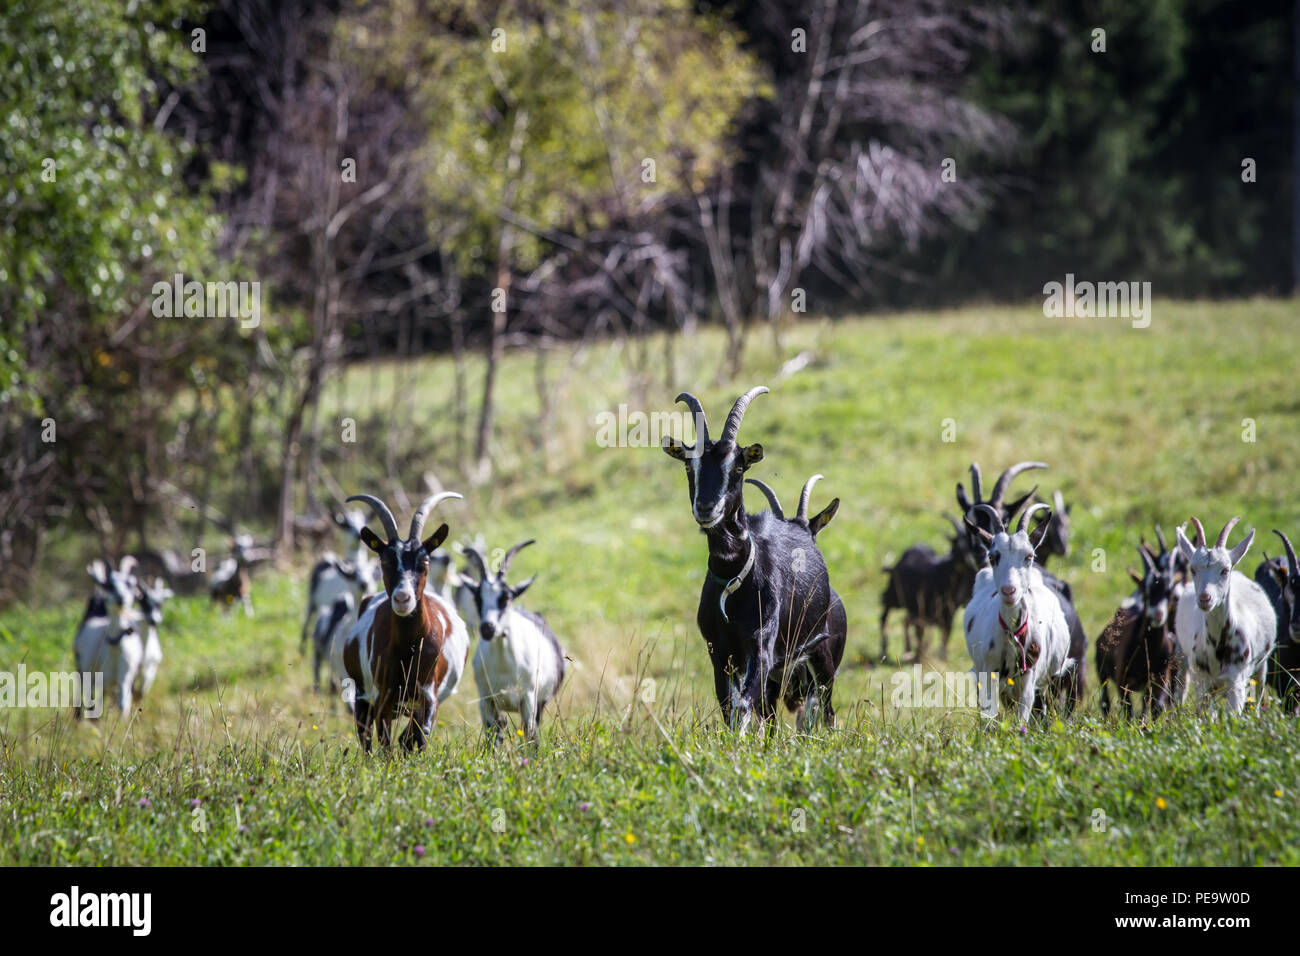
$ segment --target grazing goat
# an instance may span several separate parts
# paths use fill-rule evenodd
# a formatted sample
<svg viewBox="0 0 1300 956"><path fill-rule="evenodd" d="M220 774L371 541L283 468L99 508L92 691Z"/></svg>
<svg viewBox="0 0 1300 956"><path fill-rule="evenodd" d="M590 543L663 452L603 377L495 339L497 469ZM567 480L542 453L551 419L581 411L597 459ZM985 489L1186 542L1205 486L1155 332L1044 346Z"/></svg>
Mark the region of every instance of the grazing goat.
<svg viewBox="0 0 1300 956"><path fill-rule="evenodd" d="M963 512L963 520L967 523L968 535L977 559L982 563L988 558L983 536L977 530L992 531L991 519L975 506L982 503L998 514L1004 526L1010 523L1016 514L1035 494L1037 488L1006 505L1003 500L1010 483L1018 474L1026 470L1047 468L1044 462L1020 462L1001 473L987 502L981 502L981 478L978 465L974 462L970 467L974 500L968 498L961 484L956 485L957 501ZM1056 593L1070 634L1070 657L1075 666L1050 679L1049 693L1039 700L1049 697L1062 706L1067 716L1082 701L1085 687L1085 665L1087 636L1073 603L1072 591L1068 583L1040 568L1038 572L1044 584Z"/></svg>
<svg viewBox="0 0 1300 956"><path fill-rule="evenodd" d="M913 546L904 551L897 563L888 569L888 580L881 598L881 661L887 658L887 619L892 610L905 609L903 661L910 658L913 633L916 641L916 660L924 655L924 632L930 627L938 628L940 636L940 656L947 661L947 649L956 610L970 600L974 579L980 564L965 532L954 519L948 518L957 534L950 540L950 551L941 557L925 545Z"/></svg>
<svg viewBox="0 0 1300 956"><path fill-rule="evenodd" d="M476 547L468 546L465 552L479 573L479 581L468 583L479 622L480 638L473 659L473 668L479 695L480 714L485 730L501 742L507 711L519 713L526 739L534 743L538 738L541 715L547 703L558 693L565 674L565 658L559 642L542 617L517 605L516 601L535 580L536 575L515 586L508 585L506 577L510 563L517 553L535 542L531 539L515 545L504 556L495 574L490 571L486 559Z"/></svg>
<svg viewBox="0 0 1300 956"><path fill-rule="evenodd" d="M386 541L367 527L361 533L362 541L379 556L385 594L364 601L356 623L331 645L331 660L340 683L351 681L351 706L360 743L368 753L372 745L372 730L377 728L381 746L390 746L392 721L407 713L412 718L399 739L404 749L423 748L431 732L439 703L439 691L458 657L463 668L463 650L448 648L447 641L454 631L454 612L425 590L431 554L447 536L448 526L443 522L430 537L420 540L431 509L444 500L463 497L455 492L443 492L426 498L414 513L406 539L401 536L391 511L383 501L372 495L353 495L346 500L369 503L384 526Z"/></svg>
<svg viewBox="0 0 1300 956"><path fill-rule="evenodd" d="M1039 523L1035 530L1042 542L1038 549L1036 559L1040 569L1045 568L1050 556L1068 557L1070 550L1070 506L1065 504L1061 492L1058 490L1053 493L1052 509L1049 515L1039 519Z"/></svg>
<svg viewBox="0 0 1300 956"><path fill-rule="evenodd" d="M1192 585L1181 594L1176 613L1176 636L1190 667L1190 681L1201 708L1213 694L1225 693L1228 709L1240 715L1246 703L1252 678L1257 681L1257 710L1262 703L1270 655L1275 645L1277 626L1276 614L1262 587L1234 569L1247 552L1255 537L1254 530L1231 551L1226 547L1229 534L1239 520L1239 515L1225 524L1213 547L1207 547L1203 527L1197 518L1190 519L1197 532L1195 545L1187 539L1183 526L1177 529L1178 546L1188 563Z"/></svg>
<svg viewBox="0 0 1300 956"><path fill-rule="evenodd" d="M267 559L268 553L266 548L253 548L251 536L244 534L238 534L228 540L233 553L223 561L213 573L210 582L210 596L212 603L221 603L223 611L228 611L235 602L241 603L246 617L252 617L254 613L251 598L250 567Z"/></svg>
<svg viewBox="0 0 1300 956"><path fill-rule="evenodd" d="M972 596L964 615L965 638L979 686L981 712L991 716L997 706L988 683L997 678L997 695L1008 704L1015 702L1021 726L1026 726L1033 712L1039 688L1065 676L1077 663L1070 658L1070 635L1057 593L1043 582L1040 571L1034 566L1035 548L1025 530L1026 518L1047 505L1035 504L1022 514L1014 534L1008 534L997 510L985 503L973 506L992 526L992 534L969 518L968 523L987 545L990 565L977 574Z"/></svg>
<svg viewBox="0 0 1300 956"><path fill-rule="evenodd" d="M1275 530L1285 547L1285 558L1266 559L1256 571L1255 580L1262 588L1275 610L1276 626L1276 644L1268 672L1269 684L1277 694L1287 712L1293 714L1300 712L1300 562L1289 538L1283 532Z"/></svg>
<svg viewBox="0 0 1300 956"><path fill-rule="evenodd" d="M122 694L122 678L132 659L138 665L140 654L134 653L141 616L136 605L138 598L138 583L134 575L136 559L125 555L115 570L98 558L86 568L95 585L74 640L74 655L77 671L83 675L101 675L104 687L113 689L120 710L127 711L130 706L130 687ZM83 683L75 715L79 720L84 713L95 715L102 713L103 699L93 695L93 687ZM128 644L127 653L123 653L123 642Z"/></svg>
<svg viewBox="0 0 1300 956"><path fill-rule="evenodd" d="M353 510L343 515L335 515L333 519L336 525L355 540L355 545L347 560L327 551L315 564L310 577L307 610L300 637L300 652L305 645L315 620L329 616L337 600L345 593L352 595L354 607L359 605L362 598L378 589L380 581L379 566L370 556L361 536L366 521L364 512ZM319 689L318 677L314 686Z"/></svg>
<svg viewBox="0 0 1300 956"><path fill-rule="evenodd" d="M832 690L844 645L836 640L844 622L830 586L825 562L808 529L767 512L747 516L743 501L743 472L764 458L761 444L740 447L736 441L744 413L754 398L769 391L761 385L738 397L717 440L710 439L704 408L695 396L684 392L676 398L692 409L697 433L693 447L671 437L664 438L664 452L684 463L692 515L708 543L708 561L696 619L712 662L716 695L725 721L743 733L756 715L761 723L775 716L778 699L802 716L801 730L824 720L833 727Z"/></svg>
<svg viewBox="0 0 1300 956"><path fill-rule="evenodd" d="M1145 571L1141 576L1130 568L1129 573L1138 586L1137 600L1126 599L1096 642L1096 662L1101 690L1100 705L1103 716L1110 712L1109 688L1112 683L1128 717L1132 717L1131 693L1144 693L1142 715L1159 716L1172 703L1177 665L1177 643L1174 635L1172 610L1175 579L1175 562L1167 560L1162 568L1158 558L1142 543L1138 549Z"/></svg>

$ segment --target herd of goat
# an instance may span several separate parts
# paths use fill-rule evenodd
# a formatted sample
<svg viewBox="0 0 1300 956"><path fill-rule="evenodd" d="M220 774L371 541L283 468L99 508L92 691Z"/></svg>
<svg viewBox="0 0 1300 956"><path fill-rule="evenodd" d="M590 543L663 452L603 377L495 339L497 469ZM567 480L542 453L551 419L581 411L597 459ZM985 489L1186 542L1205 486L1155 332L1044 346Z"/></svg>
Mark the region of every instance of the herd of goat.
<svg viewBox="0 0 1300 956"><path fill-rule="evenodd" d="M328 663L332 686L344 689L361 744L369 751L374 733L388 747L394 719L411 718L399 741L405 749L422 747L430 735L439 705L456 691L470 658L471 634L480 636L472 660L483 726L500 741L510 712L519 715L522 735L536 742L542 712L564 681L566 655L544 619L517 603L534 579L508 584L509 563L531 540L514 545L493 568L479 543L457 545L464 564L456 569L444 522L426 537L424 525L437 504L461 495L442 491L419 504L405 536L383 500L364 493L346 499L369 506L384 535L369 528L365 511L351 510L333 519L350 541L344 556L327 552L312 569L300 646L313 645L313 685L319 691L321 666ZM715 691L724 721L741 732L756 721L772 729L779 701L795 712L800 731L836 722L831 694L848 639L846 613L815 540L839 509L839 498L810 518L807 511L817 474L803 486L795 516L787 517L774 490L745 472L765 458L762 444L740 445L738 433L749 405L769 389L759 385L738 398L715 439L700 401L688 392L677 396L695 418L695 443L666 437L662 449L684 464L692 516L707 540L708 556L696 619L713 668ZM1028 460L1004 470L985 499L980 468L971 464L971 494L958 482L950 550L942 555L925 546L909 548L888 571L880 621L882 661L890 611L904 611L904 656L922 657L927 630L938 630L944 659L955 613L964 606L963 633L980 687L980 709L1013 708L1022 727L1049 708L1068 716L1084 695L1087 641L1068 583L1044 569L1049 557L1069 552L1069 509L1058 490L1048 505L1032 490L1008 501L1009 485L1023 472L1048 466ZM1112 690L1131 718L1135 693L1152 718L1192 694L1200 707L1221 698L1234 714L1271 687L1289 713L1300 711L1300 562L1289 538L1276 530L1286 555L1261 562L1252 580L1236 569L1253 543L1255 531L1228 547L1238 517L1226 522L1212 546L1196 517L1178 528L1172 549L1157 525L1157 551L1142 538L1137 548L1143 571L1128 570L1137 587L1117 610L1094 644L1102 711L1109 714ZM88 567L95 586L74 643L78 671L100 673L123 713L150 688L163 656L157 630L171 588L161 575L148 587L130 555L115 568L98 559ZM212 599L252 615L248 569L262 558L242 536L209 582ZM762 491L770 510L749 514L742 501L745 482Z"/></svg>

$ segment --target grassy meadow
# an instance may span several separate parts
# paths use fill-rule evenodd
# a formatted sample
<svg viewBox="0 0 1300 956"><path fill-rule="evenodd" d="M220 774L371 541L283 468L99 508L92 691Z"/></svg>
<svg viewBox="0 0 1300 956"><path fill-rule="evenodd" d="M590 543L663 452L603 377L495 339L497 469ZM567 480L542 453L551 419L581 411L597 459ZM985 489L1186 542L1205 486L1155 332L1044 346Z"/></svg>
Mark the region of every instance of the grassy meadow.
<svg viewBox="0 0 1300 956"><path fill-rule="evenodd" d="M1273 706L1233 721L1175 712L1150 728L1099 718L1091 645L1084 712L1020 733L1012 720L987 726L969 706L896 707L890 700L901 643L901 614L891 621L891 657L879 665L879 599L886 566L913 542L944 546L957 483L978 460L989 484L1013 460L1042 459L1052 468L1022 476L1015 489L1060 490L1072 508L1073 553L1048 567L1070 581L1091 643L1128 591L1138 535L1199 515L1211 535L1235 513L1259 533L1242 571L1279 549L1272 527L1300 535L1300 402L1294 344L1300 302L1262 301L1207 304L1157 301L1147 330L1120 319L1045 319L1037 306L805 323L791 328L779 357L762 330L751 335L742 375L719 382L722 335L709 328L680 341L600 342L549 357L541 371L556 387L546 427L539 416L533 356L509 356L501 373L497 473L486 488L461 487L448 449L453 371L449 358L356 366L327 390L330 416L394 430L416 496L424 470L468 497L438 509L456 538L482 532L491 549L536 537L511 576L539 575L523 604L546 615L572 661L564 690L545 715L541 748L484 745L471 673L442 711L432 747L421 756L362 755L340 702L312 694L309 664L298 653L307 568L254 577L255 619L220 614L202 596L171 601L161 633L165 657L155 689L135 714L78 724L67 711L0 708L0 864L41 864L1300 864L1300 726ZM812 510L839 495L840 513L818 540L849 616L849 643L835 693L840 729L801 738L787 719L772 739L723 731L695 615L707 552L690 516L683 470L656 446L605 448L597 443L597 415L618 409L668 411L678 390L695 391L718 428L737 393L760 382L773 390L752 404L740 435L767 452L750 474L771 483L791 511L806 477L821 472ZM67 670L87 587L83 553L49 586L50 601L0 612L0 670ZM380 464L357 459L344 443L327 449L327 467L343 489L391 495ZM931 655L924 667L965 671L970 663L956 626L947 663ZM782 377L782 361L804 351L808 366ZM747 507L767 507L751 487Z"/></svg>

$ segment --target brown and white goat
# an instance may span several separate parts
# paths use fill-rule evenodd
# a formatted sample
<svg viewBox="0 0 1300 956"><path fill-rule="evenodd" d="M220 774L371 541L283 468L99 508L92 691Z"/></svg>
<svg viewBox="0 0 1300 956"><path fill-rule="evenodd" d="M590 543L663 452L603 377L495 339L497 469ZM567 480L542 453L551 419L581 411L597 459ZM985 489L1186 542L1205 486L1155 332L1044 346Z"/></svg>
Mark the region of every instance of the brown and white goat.
<svg viewBox="0 0 1300 956"><path fill-rule="evenodd" d="M440 600L425 591L432 553L445 540L449 527L443 522L430 537L421 540L425 521L434 507L443 500L463 498L459 493L444 492L425 498L412 517L409 534L403 539L388 505L373 495L353 495L346 500L370 503L383 524L387 541L368 528L362 529L361 540L379 556L385 593L364 600L355 626L331 648L332 665L342 685L351 688L350 701L360 743L367 752L372 748L372 730L377 727L380 744L390 746L392 721L403 714L412 718L399 739L404 749L422 748L430 735L438 708L438 691L451 665L443 650L454 625L450 613Z"/></svg>

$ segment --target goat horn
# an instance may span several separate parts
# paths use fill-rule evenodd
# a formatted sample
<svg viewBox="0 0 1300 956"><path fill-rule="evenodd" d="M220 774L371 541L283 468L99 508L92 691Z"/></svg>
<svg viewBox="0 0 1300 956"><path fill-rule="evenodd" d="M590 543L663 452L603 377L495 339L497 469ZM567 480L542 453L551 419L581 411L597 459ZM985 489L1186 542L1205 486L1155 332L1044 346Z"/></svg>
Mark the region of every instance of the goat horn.
<svg viewBox="0 0 1300 956"><path fill-rule="evenodd" d="M1274 529L1274 533L1280 537L1284 545L1289 563L1289 572L1292 578L1300 576L1300 560L1297 560L1296 552L1289 539L1284 533L1278 530Z"/></svg>
<svg viewBox="0 0 1300 956"><path fill-rule="evenodd" d="M1036 493L1039 486L1035 485L1029 492L1017 499L1009 503L1003 505L1001 509L1005 511L1007 515L1007 520L1011 520L1031 499L1036 499Z"/></svg>
<svg viewBox="0 0 1300 956"><path fill-rule="evenodd" d="M807 514L808 506L812 490L816 483L821 480L824 476L820 474L813 474L803 486L796 516L796 520L800 520L807 521Z"/></svg>
<svg viewBox="0 0 1300 956"><path fill-rule="evenodd" d="M1144 565L1146 573L1150 574L1155 572L1156 568L1156 562L1148 548L1144 544L1139 547L1139 553Z"/></svg>
<svg viewBox="0 0 1300 956"><path fill-rule="evenodd" d="M699 398L688 392L681 392L675 399L675 403L685 403L690 409L695 419L696 431L696 447L702 449L709 440L708 428L705 412Z"/></svg>
<svg viewBox="0 0 1300 956"><path fill-rule="evenodd" d="M1040 509L1048 511L1050 520L1051 507L1045 503L1040 502L1032 505L1021 514L1015 531L1019 533L1024 531L1026 523L1030 517Z"/></svg>
<svg viewBox="0 0 1300 956"><path fill-rule="evenodd" d="M1241 520L1241 516L1235 516L1227 522L1217 537L1215 548L1225 548L1228 536L1235 524Z"/></svg>
<svg viewBox="0 0 1300 956"><path fill-rule="evenodd" d="M488 580L490 577L487 566L487 561L479 550L478 547L472 544L468 544L463 547L463 553L470 563L478 567L480 582Z"/></svg>
<svg viewBox="0 0 1300 956"><path fill-rule="evenodd" d="M758 396L770 392L766 386L757 386L750 389L737 399L724 424L724 428L720 440L724 442L735 442L741 422L750 403Z"/></svg>
<svg viewBox="0 0 1300 956"><path fill-rule="evenodd" d="M419 539L422 534L426 520L433 508L443 500L452 499L464 499L460 493L446 491L425 498L412 517L409 536L413 539Z"/></svg>
<svg viewBox="0 0 1300 956"><path fill-rule="evenodd" d="M784 519L784 515L782 507L775 493L767 484L762 481L757 479L747 478L746 482L758 488L766 497L772 512L776 517Z"/></svg>
<svg viewBox="0 0 1300 956"><path fill-rule="evenodd" d="M510 563L515 555L524 548L535 543L535 539L528 539L515 545L507 552L502 560L498 573L501 578L505 577Z"/></svg>
<svg viewBox="0 0 1300 956"><path fill-rule="evenodd" d="M1001 514L987 503L978 503L971 510L975 512L983 512L988 514L993 523L993 528L996 533L1005 533L1006 529Z"/></svg>
<svg viewBox="0 0 1300 956"><path fill-rule="evenodd" d="M1196 547L1203 548L1206 546L1206 541L1204 529L1199 519L1194 516L1190 519L1196 530L1196 538L1194 543Z"/></svg>
<svg viewBox="0 0 1300 956"><path fill-rule="evenodd" d="M400 536L395 519L391 511L385 503L375 496L367 494L359 494L348 497L346 501L359 501L370 505L375 514L380 518L390 543L399 540Z"/></svg>
<svg viewBox="0 0 1300 956"><path fill-rule="evenodd" d="M1063 513L1065 509L1065 506L1062 493L1058 490L1053 491L1053 505L1057 513Z"/></svg>
<svg viewBox="0 0 1300 956"><path fill-rule="evenodd" d="M1003 497L1009 485L1021 472L1032 469L1046 469L1048 464L1041 462L1028 461L1017 463L1004 471L997 480L993 488L988 504L995 508L1001 508Z"/></svg>
<svg viewBox="0 0 1300 956"><path fill-rule="evenodd" d="M131 574L138 565L137 559L132 555L128 555L123 556L119 564L119 573L124 574Z"/></svg>
<svg viewBox="0 0 1300 956"><path fill-rule="evenodd" d="M1157 524L1155 528L1156 535L1162 554L1167 552L1168 548L1161 526Z"/></svg>
<svg viewBox="0 0 1300 956"><path fill-rule="evenodd" d="M982 502L982 477L980 469L977 463L972 462L969 469L971 475L972 491L972 501L977 504Z"/></svg>

